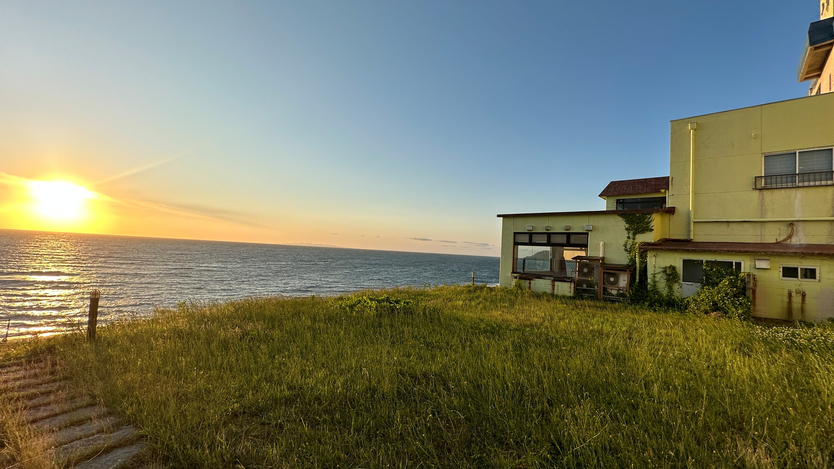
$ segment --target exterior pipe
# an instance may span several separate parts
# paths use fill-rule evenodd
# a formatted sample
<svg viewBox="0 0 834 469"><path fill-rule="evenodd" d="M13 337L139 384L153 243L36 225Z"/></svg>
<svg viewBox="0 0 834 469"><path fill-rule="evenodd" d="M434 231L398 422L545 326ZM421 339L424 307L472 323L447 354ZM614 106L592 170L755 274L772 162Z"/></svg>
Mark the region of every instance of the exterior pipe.
<svg viewBox="0 0 834 469"><path fill-rule="evenodd" d="M689 180L689 214L690 218L689 237L690 239L694 239L694 181L695 183L694 170L695 144L695 131L697 127L696 121L689 124L690 136L690 157Z"/></svg>
<svg viewBox="0 0 834 469"><path fill-rule="evenodd" d="M781 240L777 240L776 243L784 243L790 240L793 236L795 232L795 224L793 223L789 223L790 231L789 235L783 239Z"/></svg>
<svg viewBox="0 0 834 469"><path fill-rule="evenodd" d="M801 218L776 218L754 219L708 219L694 220L695 223L751 223L756 222L760 223L773 222L789 222L812 221L823 221L827 222L834 221L834 217L805 217Z"/></svg>
<svg viewBox="0 0 834 469"><path fill-rule="evenodd" d="M639 251L636 257L636 268L635 273L636 277L635 284L639 283L640 263L640 258Z"/></svg>
<svg viewBox="0 0 834 469"><path fill-rule="evenodd" d="M599 257L600 257L604 258L605 254L605 242L603 241L600 242L599 253Z"/></svg>

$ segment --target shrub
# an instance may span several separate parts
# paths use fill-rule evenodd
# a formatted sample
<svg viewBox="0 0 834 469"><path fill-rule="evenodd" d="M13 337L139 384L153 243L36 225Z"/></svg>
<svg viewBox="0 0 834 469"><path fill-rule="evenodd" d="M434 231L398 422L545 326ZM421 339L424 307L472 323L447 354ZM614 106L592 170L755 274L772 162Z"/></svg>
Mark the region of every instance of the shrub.
<svg viewBox="0 0 834 469"><path fill-rule="evenodd" d="M747 283L746 274L718 267L714 264L707 262L704 266L704 280L703 287L693 296L689 298L687 311L702 314L720 313L734 318L750 318L752 311L752 304L750 299L747 295Z"/></svg>
<svg viewBox="0 0 834 469"><path fill-rule="evenodd" d="M362 295L364 296L354 296L338 300L339 307L353 314L367 313L396 314L414 314L414 303L412 300L388 297L388 295L380 296Z"/></svg>

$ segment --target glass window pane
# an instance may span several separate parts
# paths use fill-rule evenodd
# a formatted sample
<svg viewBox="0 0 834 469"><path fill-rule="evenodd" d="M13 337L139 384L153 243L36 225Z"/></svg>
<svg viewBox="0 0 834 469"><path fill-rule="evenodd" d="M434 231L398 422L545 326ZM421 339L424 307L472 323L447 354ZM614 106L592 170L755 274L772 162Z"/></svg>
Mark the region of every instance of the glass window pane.
<svg viewBox="0 0 834 469"><path fill-rule="evenodd" d="M565 234L552 234L550 239L551 243L551 244L558 245L560 244L563 245L567 244L567 235Z"/></svg>
<svg viewBox="0 0 834 469"><path fill-rule="evenodd" d="M645 198L617 199L616 206L616 210L627 210L648 209L661 208L665 207L666 201L666 197L647 197Z"/></svg>
<svg viewBox="0 0 834 469"><path fill-rule="evenodd" d="M795 153L784 153L786 154L768 155L764 156L764 175L766 176L784 174L792 174L796 173L796 164Z"/></svg>
<svg viewBox="0 0 834 469"><path fill-rule="evenodd" d="M528 243L529 241L529 234L523 233L516 233L515 236L515 242L518 243Z"/></svg>
<svg viewBox="0 0 834 469"><path fill-rule="evenodd" d="M781 270L782 272L781 278L785 278L795 279L799 278L799 271L798 267L792 267L782 266Z"/></svg>
<svg viewBox="0 0 834 469"><path fill-rule="evenodd" d="M575 277L576 263L575 258L579 256L585 256L587 251L585 248L553 248L559 250L558 275L565 277Z"/></svg>
<svg viewBox="0 0 834 469"><path fill-rule="evenodd" d="M697 260L683 259L683 266L682 281L690 283L703 283L703 270L704 260Z"/></svg>
<svg viewBox="0 0 834 469"><path fill-rule="evenodd" d="M826 171L832 171L832 149L825 149L823 150L816 150L799 152L799 173Z"/></svg>
<svg viewBox="0 0 834 469"><path fill-rule="evenodd" d="M588 235L586 234L574 234L570 235L570 244L574 245L587 246L588 240Z"/></svg>
<svg viewBox="0 0 834 469"><path fill-rule="evenodd" d="M800 271L801 275L801 279L812 280L816 280L817 278L817 269L815 268L801 268Z"/></svg>
<svg viewBox="0 0 834 469"><path fill-rule="evenodd" d="M533 234L532 237L532 242L534 243L547 244L548 240L547 238L548 234Z"/></svg>
<svg viewBox="0 0 834 469"><path fill-rule="evenodd" d="M518 250L516 272L546 272L550 271L551 260L550 247L530 246L518 246Z"/></svg>

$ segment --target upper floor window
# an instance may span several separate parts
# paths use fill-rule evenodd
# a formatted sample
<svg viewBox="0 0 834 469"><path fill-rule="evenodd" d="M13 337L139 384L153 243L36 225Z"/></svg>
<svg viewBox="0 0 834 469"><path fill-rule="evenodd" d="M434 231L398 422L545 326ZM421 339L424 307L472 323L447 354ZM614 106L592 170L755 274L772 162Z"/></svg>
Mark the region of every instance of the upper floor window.
<svg viewBox="0 0 834 469"><path fill-rule="evenodd" d="M616 210L631 210L644 209L665 208L666 204L666 197L660 196L662 197L646 197L640 198L618 199L616 201Z"/></svg>
<svg viewBox="0 0 834 469"><path fill-rule="evenodd" d="M818 186L834 184L834 159L831 148L804 150L774 154L764 155L764 175L756 178L755 189L766 189L805 186Z"/></svg>

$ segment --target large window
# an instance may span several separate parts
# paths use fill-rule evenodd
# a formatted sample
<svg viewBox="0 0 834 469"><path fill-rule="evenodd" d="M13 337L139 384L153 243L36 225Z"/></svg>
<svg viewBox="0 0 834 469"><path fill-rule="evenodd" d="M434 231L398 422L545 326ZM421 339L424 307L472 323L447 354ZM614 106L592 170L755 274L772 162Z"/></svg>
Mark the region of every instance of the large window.
<svg viewBox="0 0 834 469"><path fill-rule="evenodd" d="M756 178L756 188L760 189L805 186L830 185L834 182L834 156L831 148L807 150L765 155L763 164L764 176Z"/></svg>
<svg viewBox="0 0 834 469"><path fill-rule="evenodd" d="M666 198L662 196L660 197L645 197L641 198L619 199L616 200L616 210L633 210L644 209L665 208L666 204Z"/></svg>
<svg viewBox="0 0 834 469"><path fill-rule="evenodd" d="M727 261L683 259L683 270L681 280L686 283L703 284L704 278L704 264L708 262L717 267L741 272L743 267L741 261Z"/></svg>
<svg viewBox="0 0 834 469"><path fill-rule="evenodd" d="M575 257L587 255L588 233L514 233L514 272L557 277L574 277L576 265Z"/></svg>

